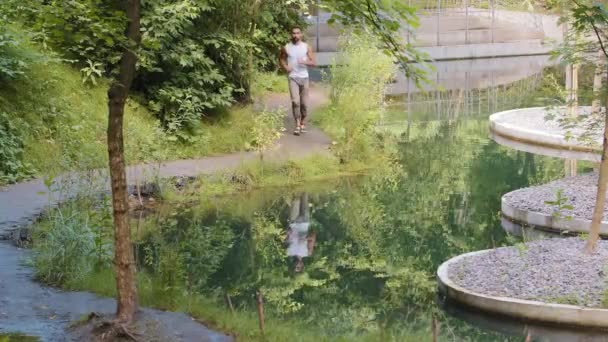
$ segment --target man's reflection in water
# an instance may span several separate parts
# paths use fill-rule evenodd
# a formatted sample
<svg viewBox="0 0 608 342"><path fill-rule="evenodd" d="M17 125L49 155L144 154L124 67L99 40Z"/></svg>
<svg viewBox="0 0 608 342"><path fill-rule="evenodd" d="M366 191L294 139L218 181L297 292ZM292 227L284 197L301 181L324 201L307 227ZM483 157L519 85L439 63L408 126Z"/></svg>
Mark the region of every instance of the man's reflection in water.
<svg viewBox="0 0 608 342"><path fill-rule="evenodd" d="M316 239L316 232L310 230L310 218L308 196L307 192L294 197L292 201L289 225L289 229L287 233L287 255L291 257L295 257L295 272L302 272L304 265L303 258L308 257L312 255Z"/></svg>

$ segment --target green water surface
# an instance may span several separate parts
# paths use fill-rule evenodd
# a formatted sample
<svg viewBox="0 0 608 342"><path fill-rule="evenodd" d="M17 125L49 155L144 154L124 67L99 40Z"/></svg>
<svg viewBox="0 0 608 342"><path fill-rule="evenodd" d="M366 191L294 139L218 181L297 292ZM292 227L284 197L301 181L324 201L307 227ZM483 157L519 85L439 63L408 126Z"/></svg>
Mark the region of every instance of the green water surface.
<svg viewBox="0 0 608 342"><path fill-rule="evenodd" d="M447 313L437 305L435 271L442 262L463 253L513 244L519 240L506 234L500 225L500 199L503 194L527 186L545 183L563 176L563 161L516 151L499 146L488 138L488 115L497 111L540 104L547 96L545 73L509 85L483 90L449 91L411 96L409 105L401 98L386 112L381 128L399 135L398 158L393 165L383 166L368 176L286 189L274 189L235 196L210 199L199 205L164 208L138 222L137 258L141 270L157 275L168 283L187 283L191 290L214 295L221 306L228 296L235 309L255 312L255 293L262 292L267 322L289 322L332 338L343 337L351 341L373 335L382 340L431 340L433 326L438 326L439 339L447 341L523 341L525 326L516 325L507 327ZM292 254L303 255L300 260Z"/></svg>

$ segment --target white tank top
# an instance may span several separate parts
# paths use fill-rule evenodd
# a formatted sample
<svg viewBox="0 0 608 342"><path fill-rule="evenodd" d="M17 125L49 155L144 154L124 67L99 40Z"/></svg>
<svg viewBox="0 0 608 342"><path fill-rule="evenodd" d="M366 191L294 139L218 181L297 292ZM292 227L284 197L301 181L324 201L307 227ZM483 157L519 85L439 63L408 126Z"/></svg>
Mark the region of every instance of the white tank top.
<svg viewBox="0 0 608 342"><path fill-rule="evenodd" d="M287 60L288 65L293 68L289 75L290 78L309 78L308 70L307 66L298 62L304 59L307 59L307 55L308 47L307 43L301 41L297 44L289 43L284 47L288 57Z"/></svg>

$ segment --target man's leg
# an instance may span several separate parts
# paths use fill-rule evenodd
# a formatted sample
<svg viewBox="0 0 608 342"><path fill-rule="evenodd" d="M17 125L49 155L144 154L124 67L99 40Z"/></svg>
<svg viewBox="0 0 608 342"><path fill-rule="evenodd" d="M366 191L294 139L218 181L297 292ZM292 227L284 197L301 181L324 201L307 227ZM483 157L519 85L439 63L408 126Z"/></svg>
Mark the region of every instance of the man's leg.
<svg viewBox="0 0 608 342"><path fill-rule="evenodd" d="M299 212L300 210L300 215L302 215L304 222L309 222L310 220L310 210L309 205L308 194L309 193L305 192L300 196L300 205Z"/></svg>
<svg viewBox="0 0 608 342"><path fill-rule="evenodd" d="M301 128L305 127L304 121L308 114L309 91L309 80L310 79L306 78L301 80L300 89L300 126Z"/></svg>
<svg viewBox="0 0 608 342"><path fill-rule="evenodd" d="M294 134L298 135L300 131L299 129L301 120L301 105L300 98L301 96L300 91L300 87L296 79L289 78L289 87L290 95L292 106L292 111L295 122L295 127Z"/></svg>
<svg viewBox="0 0 608 342"><path fill-rule="evenodd" d="M294 197L291 204L290 213L290 222L296 222L300 214L301 203L301 199L298 197Z"/></svg>

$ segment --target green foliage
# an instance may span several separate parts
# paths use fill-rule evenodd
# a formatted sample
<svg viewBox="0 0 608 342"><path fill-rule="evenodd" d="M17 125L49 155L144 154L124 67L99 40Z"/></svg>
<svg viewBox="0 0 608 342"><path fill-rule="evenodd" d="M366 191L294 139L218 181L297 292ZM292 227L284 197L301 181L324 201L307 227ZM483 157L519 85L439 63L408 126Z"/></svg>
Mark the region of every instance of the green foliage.
<svg viewBox="0 0 608 342"><path fill-rule="evenodd" d="M16 47L18 47L19 43L16 37L7 30L6 26L0 26L0 84L8 79L12 79L24 74L25 69L27 65L23 57L16 51ZM1 14L0 15L0 20L7 20Z"/></svg>
<svg viewBox="0 0 608 342"><path fill-rule="evenodd" d="M265 110L255 115L253 122L252 132L253 140L252 147L260 153L274 145L276 141L280 138L281 133L284 129L283 122L284 124L284 111L282 110L268 111L270 110Z"/></svg>
<svg viewBox="0 0 608 342"><path fill-rule="evenodd" d="M103 72L101 68L103 64L96 62L92 62L91 60L87 60L87 66L81 69L82 76L82 80L83 84L90 83L93 85L97 85L97 79L102 77Z"/></svg>
<svg viewBox="0 0 608 342"><path fill-rule="evenodd" d="M86 276L95 266L108 267L111 263L113 252L110 242L111 237L104 232L111 227L111 218L109 202L105 201L96 211L87 211L88 206L81 203L72 203L67 207L51 211L45 219L34 228L33 262L36 278L45 283L53 285L63 285L69 281L74 281Z"/></svg>
<svg viewBox="0 0 608 342"><path fill-rule="evenodd" d="M189 142L201 117L214 115L218 108L226 107L235 101L250 101L257 71L276 71L277 50L287 41L288 30L295 25L306 27L301 15L309 5L304 0L207 0L203 1L189 0L172 1L166 0L145 1L142 6L142 44L138 74L133 88L143 93L147 104L161 120L163 127L181 141ZM53 48L66 58L74 60L83 71L84 81L93 83L99 75L110 76L115 72L120 53L125 43L123 35L125 16L118 3L106 0L82 0L62 2L50 2L42 0L7 0L2 5L3 13L32 29L37 40L45 47ZM410 61L422 62L423 57L410 46L402 43L396 37L402 19L411 27L418 25L414 9L396 1L332 1L323 2L323 6L335 12L332 18L360 30L368 30L378 37L383 46L402 66L409 76L419 80L423 71Z"/></svg>
<svg viewBox="0 0 608 342"><path fill-rule="evenodd" d="M42 58L32 61L25 76L15 80L8 85L0 88L0 111L5 113L14 133L23 143L23 152L13 156L13 161L31 165L31 169L48 174L56 174L66 170L83 170L107 166L107 150L105 145L107 124L107 82L98 79L98 86L84 87L79 72L47 55ZM125 125L127 159L131 162L153 159L149 154L150 147L145 146L148 141L155 146L164 146L164 135L158 124L145 109L133 102L127 105ZM25 54L32 55L41 53L35 48L23 43L21 47ZM16 175L14 177L21 178L29 174Z"/></svg>
<svg viewBox="0 0 608 342"><path fill-rule="evenodd" d="M35 174L58 174L67 170L87 170L107 167L106 131L107 127L107 80L96 77L96 86L89 81L83 86L82 73L54 58L48 52L42 53L24 41L19 47L21 55L28 56L30 62L27 70L23 76L0 88L0 166L0 184L21 180ZM184 159L222 153L228 153L252 148L256 142L255 132L267 130L266 121L257 119L258 113L253 110L253 106L236 106L217 114L212 118L197 123L193 130L193 135L183 133L184 139L175 137L181 132L171 133L166 131L147 109L134 98L127 103L124 128L127 163L156 162L169 159Z"/></svg>
<svg viewBox="0 0 608 342"><path fill-rule="evenodd" d="M38 337L32 336L23 335L19 333L0 333L0 342L36 342L40 341Z"/></svg>
<svg viewBox="0 0 608 342"><path fill-rule="evenodd" d="M335 179L343 177L350 177L363 174L370 169L370 165L358 163L340 164L336 157L325 155L314 155L306 158L300 158L283 162L274 162L257 160L243 165L225 174L217 174L209 176L200 176L192 187L192 194L203 199L212 196L246 192L254 189L274 187L295 186L316 181ZM381 161L374 160L368 162L372 163Z"/></svg>
<svg viewBox="0 0 608 342"><path fill-rule="evenodd" d="M571 13L573 21L573 28L580 32L585 32L591 29L597 29L601 27L605 27L608 23L608 12L606 9L605 5L600 2L596 2L592 4L586 4L585 1L573 1L574 5L571 10ZM599 34L600 31L596 32Z"/></svg>
<svg viewBox="0 0 608 342"><path fill-rule="evenodd" d="M384 91L387 83L395 71L391 58L384 54L377 46L376 41L370 35L354 35L342 38L338 56L331 67L331 105L323 112L319 114L317 120L323 129L329 133L335 140L334 153L344 162L349 162L353 160L363 160L378 151L373 147L378 146L375 128L381 117L384 104Z"/></svg>
<svg viewBox="0 0 608 342"><path fill-rule="evenodd" d="M252 87L252 94L256 97L260 97L264 95L269 92L272 93L288 93L288 83L285 76L278 74L274 72L256 72L253 78Z"/></svg>
<svg viewBox="0 0 608 342"><path fill-rule="evenodd" d="M220 222L210 227L195 217L190 220L184 221L182 217L177 216L177 212L186 213L191 212L191 208L185 207L182 203L168 217L159 217L158 228L144 226L145 232L134 242L141 247L144 270L156 275L156 279L165 290L171 292L185 288L189 291L196 291L202 289L207 285L208 275L218 270L222 259L227 253L225 246L230 245L234 237L233 233L226 225Z"/></svg>
<svg viewBox="0 0 608 342"><path fill-rule="evenodd" d="M572 220L572 215L564 215L564 211L571 212L574 208L569 202L569 198L563 195L563 189L557 189L556 196L555 200L549 201L545 201L545 204L552 206L555 208L552 216L557 219Z"/></svg>
<svg viewBox="0 0 608 342"><path fill-rule="evenodd" d="M41 0L5 0L0 9L13 18L22 22L35 33L34 38L46 47L57 49L67 58L76 60L83 64L88 60L103 64L105 72L110 72L119 60L121 51L117 48L124 39L124 25L126 18L118 2L102 0L86 0L49 2Z"/></svg>
<svg viewBox="0 0 608 342"><path fill-rule="evenodd" d="M140 264L140 304L189 313L215 328L237 332L240 339L283 341L304 340L327 341L418 341L430 339L430 314L436 314L442 326L440 340L496 341L505 338L444 316L436 307L434 274L438 265L456 254L508 244L500 224L500 197L494 195L561 177L564 165L557 160L537 157L488 143L486 118L494 103L484 101L479 113L470 113L465 120L426 120L437 117L437 104L424 102L414 116L422 122L412 122L411 134L399 136L399 162L374 159L342 165L332 155L279 164L266 163L263 175L258 164L250 164L232 172L201 178L193 189L183 189L184 193L203 198L200 205L190 197L174 199L135 226ZM303 186L310 191L311 228L318 234L313 255L305 259L304 272L295 275L281 245L280 231L286 229L291 198ZM109 295L114 294L111 269L87 274L86 278L69 285ZM539 83L533 80L524 91L513 86L499 94L503 107L520 106L528 98L536 99L538 94L530 90ZM349 177L336 184L327 182L316 184L312 181L360 165L374 167L368 178ZM257 328L253 295L260 287L265 295L266 336L262 337ZM224 303L225 294L230 295L235 308L233 315ZM196 274L199 287L191 286L186 273ZM263 192L245 191L264 186L277 186ZM461 94L454 92L454 101L461 101ZM232 196L211 196L232 191ZM188 263L206 265L189 268ZM170 270L170 263L182 270ZM164 266L155 266L164 258ZM221 231L230 237L223 240ZM191 252L192 260L184 262ZM186 200L189 205L177 205Z"/></svg>
<svg viewBox="0 0 608 342"><path fill-rule="evenodd" d="M608 24L608 12L604 4L600 2L584 0L567 1L565 0L552 0L547 2L548 7L559 10L562 14L560 18L560 23L566 24L571 28L560 47L554 53L555 56L559 56L562 60L572 63L598 62L595 57L597 51L602 51L606 58L608 55L607 38L605 29ZM587 39L582 37L590 37L593 39Z"/></svg>
<svg viewBox="0 0 608 342"><path fill-rule="evenodd" d="M0 183L12 183L17 181L32 174L32 167L27 163L23 161L23 154L24 148L22 139L18 131L8 114L0 111Z"/></svg>
<svg viewBox="0 0 608 342"><path fill-rule="evenodd" d="M183 129L192 130L209 109L228 106L232 101L232 97L235 86L228 83L214 61L210 58L207 49L208 37L196 23L212 8L208 2L198 2L189 0L177 1L156 0L144 4L142 19L143 35L142 40L141 77L146 83L144 91L150 99L150 106L157 114L167 129L173 133Z"/></svg>

